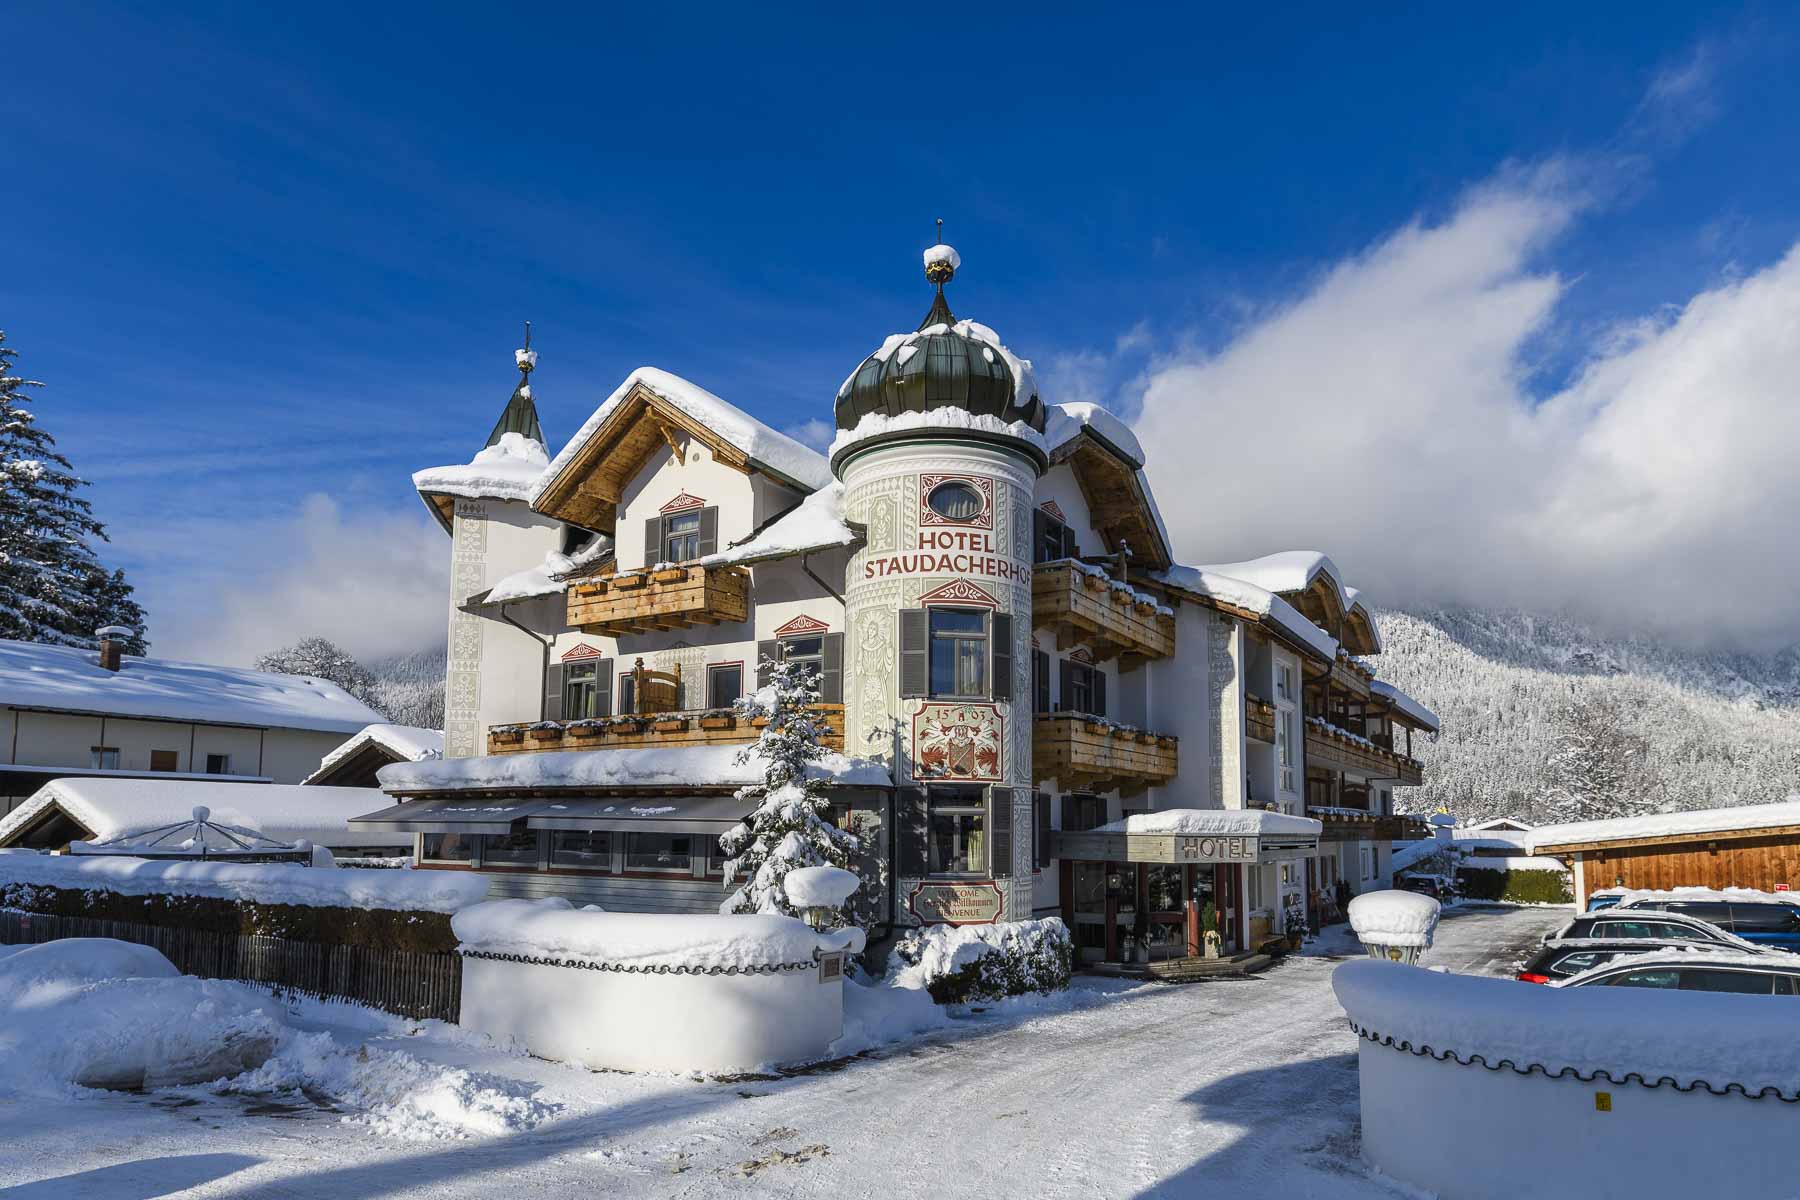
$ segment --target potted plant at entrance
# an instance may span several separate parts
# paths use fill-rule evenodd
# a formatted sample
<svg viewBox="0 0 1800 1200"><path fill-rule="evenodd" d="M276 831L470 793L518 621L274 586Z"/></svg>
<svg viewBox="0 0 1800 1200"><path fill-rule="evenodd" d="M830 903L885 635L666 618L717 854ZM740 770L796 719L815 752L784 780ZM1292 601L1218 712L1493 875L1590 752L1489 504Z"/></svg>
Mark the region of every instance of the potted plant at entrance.
<svg viewBox="0 0 1800 1200"><path fill-rule="evenodd" d="M1286 909L1284 930L1289 951L1296 951L1300 949L1306 930L1306 923L1303 910L1297 906Z"/></svg>
<svg viewBox="0 0 1800 1200"><path fill-rule="evenodd" d="M1216 905L1209 901L1203 908L1201 917L1202 935L1204 957L1208 959L1219 959L1222 955L1222 937L1218 927L1218 917Z"/></svg>

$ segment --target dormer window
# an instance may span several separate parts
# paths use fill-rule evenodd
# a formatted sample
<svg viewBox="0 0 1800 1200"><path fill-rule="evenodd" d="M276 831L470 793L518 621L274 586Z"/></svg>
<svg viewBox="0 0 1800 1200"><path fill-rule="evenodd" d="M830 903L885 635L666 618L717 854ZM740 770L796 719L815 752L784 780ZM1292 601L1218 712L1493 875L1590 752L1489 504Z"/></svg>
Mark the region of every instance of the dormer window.
<svg viewBox="0 0 1800 1200"><path fill-rule="evenodd" d="M648 518L645 526L644 565L649 568L659 563L683 563L715 553L718 548L718 507L709 505L704 507L692 507Z"/></svg>

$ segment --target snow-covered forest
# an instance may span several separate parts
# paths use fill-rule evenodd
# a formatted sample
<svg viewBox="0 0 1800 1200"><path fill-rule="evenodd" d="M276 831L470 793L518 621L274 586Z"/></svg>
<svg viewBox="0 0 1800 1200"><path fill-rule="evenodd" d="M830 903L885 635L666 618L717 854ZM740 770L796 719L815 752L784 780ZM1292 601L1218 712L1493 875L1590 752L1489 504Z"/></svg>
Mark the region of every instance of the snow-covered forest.
<svg viewBox="0 0 1800 1200"><path fill-rule="evenodd" d="M1443 719L1444 731L1436 741L1413 743L1426 765L1426 786L1396 793L1405 808L1427 812L1442 802L1467 820L1499 815L1551 820L1780 800L1800 786L1800 649L1791 646L1765 656L1687 651L1645 639L1609 637L1571 621L1517 612L1456 610L1379 613L1386 650L1374 663L1381 675L1433 707ZM1610 792L1615 798L1590 804L1570 796L1571 790Z"/></svg>

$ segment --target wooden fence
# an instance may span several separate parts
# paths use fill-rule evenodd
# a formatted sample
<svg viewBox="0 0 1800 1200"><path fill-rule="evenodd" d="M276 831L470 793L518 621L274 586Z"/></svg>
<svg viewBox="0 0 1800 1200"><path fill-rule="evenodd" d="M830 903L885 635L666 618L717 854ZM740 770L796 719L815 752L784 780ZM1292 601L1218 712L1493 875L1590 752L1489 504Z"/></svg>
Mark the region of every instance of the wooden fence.
<svg viewBox="0 0 1800 1200"><path fill-rule="evenodd" d="M109 920L0 910L0 944L39 943L74 937L112 938L156 948L183 973L205 978L230 979L267 987L278 995L295 994L352 1001L413 1018L436 1018L455 1023L460 1013L461 963L458 954L374 949Z"/></svg>

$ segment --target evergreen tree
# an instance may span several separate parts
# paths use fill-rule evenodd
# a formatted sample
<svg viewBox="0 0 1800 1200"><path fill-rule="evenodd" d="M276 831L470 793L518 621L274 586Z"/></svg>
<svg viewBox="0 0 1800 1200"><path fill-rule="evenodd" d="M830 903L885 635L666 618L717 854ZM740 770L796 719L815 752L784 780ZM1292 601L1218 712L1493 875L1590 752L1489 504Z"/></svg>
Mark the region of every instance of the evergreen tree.
<svg viewBox="0 0 1800 1200"><path fill-rule="evenodd" d="M859 850L859 839L831 825L825 781L808 775L809 766L826 756L820 741L821 730L809 709L819 697L817 672L805 664L765 662L772 682L737 703L740 714L750 719L769 718L757 743L739 752L737 762L760 760L767 764L763 781L738 790L737 799L756 802L751 815L718 839L728 874L746 876L743 885L720 906L720 912L801 915L789 902L783 885L787 872L800 867L826 865L848 868L849 856Z"/></svg>
<svg viewBox="0 0 1800 1200"><path fill-rule="evenodd" d="M134 590L121 570L108 571L96 564L87 574L82 587L84 623L79 627L89 632L105 626L119 626L133 629L133 636L124 640L123 651L128 654L143 655L148 652L145 612L134 596Z"/></svg>
<svg viewBox="0 0 1800 1200"><path fill-rule="evenodd" d="M337 685L365 704L374 707L378 689L378 680L371 672L345 651L327 639L315 636L305 638L293 645L259 656L252 665L256 670L321 678Z"/></svg>
<svg viewBox="0 0 1800 1200"><path fill-rule="evenodd" d="M93 629L106 624L126 624L140 631L136 641L141 653L143 612L135 605L117 614L99 612L98 601L129 597L130 588L118 573L108 577L94 557L88 539L106 539L104 528L92 515L90 503L76 493L86 483L74 474L69 460L56 449L53 437L36 423L25 389L43 386L13 373L16 352L7 347L0 331L0 636L61 645L94 646Z"/></svg>

